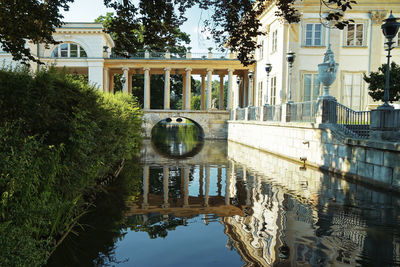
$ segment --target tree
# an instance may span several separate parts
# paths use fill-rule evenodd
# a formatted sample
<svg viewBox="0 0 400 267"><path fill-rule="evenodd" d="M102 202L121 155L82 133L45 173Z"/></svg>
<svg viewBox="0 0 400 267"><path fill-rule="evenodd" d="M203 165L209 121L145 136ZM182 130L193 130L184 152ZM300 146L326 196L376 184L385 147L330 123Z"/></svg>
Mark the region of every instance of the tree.
<svg viewBox="0 0 400 267"><path fill-rule="evenodd" d="M364 81L369 84L368 91L369 89L369 95L376 101L383 101L385 84L386 78L386 72L387 64L383 64L383 65L379 67L377 72L371 72L369 77L364 74ZM390 82L389 101L391 102L400 100L400 65L398 65L393 61L390 66Z"/></svg>
<svg viewBox="0 0 400 267"><path fill-rule="evenodd" d="M254 59L252 52L258 47L255 37L264 34L260 29L261 24L258 18L268 7L270 0L158 0L141 0L136 4L129 0L104 0L104 5L115 9L116 15L108 26L108 30L117 34L118 38L118 44L115 48L115 52L125 56L130 53L134 53L144 46L168 48L172 49L177 45L175 37L181 25L186 21L185 12L188 8L198 5L202 9L206 9L213 12L210 19L205 20L205 27L210 30L215 41L224 49L222 45L226 44L232 51L237 52L239 60L245 65L253 63ZM5 51L12 53L14 59L26 61L32 60L38 61L24 45L26 39L36 42L50 44L55 43L52 34L62 23L62 17L60 9L68 10L69 6L75 0L2 0L0 4L0 40ZM338 28L342 28L347 24L342 19L345 11L351 8L355 1L351 0L321 0L321 4L333 12L329 14L328 19L334 21ZM276 15L283 17L288 23L297 23L300 19L300 13L295 6L295 0L277 0L276 4L278 8Z"/></svg>

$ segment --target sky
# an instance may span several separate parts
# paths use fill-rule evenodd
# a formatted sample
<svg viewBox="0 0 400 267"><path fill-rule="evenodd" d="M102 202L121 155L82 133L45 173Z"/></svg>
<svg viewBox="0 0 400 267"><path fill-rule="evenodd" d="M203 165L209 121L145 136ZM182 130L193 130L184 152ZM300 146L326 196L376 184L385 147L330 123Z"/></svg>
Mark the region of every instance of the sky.
<svg viewBox="0 0 400 267"><path fill-rule="evenodd" d="M206 40L207 34L201 32L201 18L204 18L208 16L207 12L195 7L187 11L187 17L188 19L182 27L181 30L186 33L190 34L191 40L191 44L187 46L192 47L192 53L204 53L208 51L207 48L212 46L214 51L217 49L213 41ZM93 22L99 15L104 15L108 12L113 12L113 9L107 9L104 5L102 0L75 0L74 3L70 4L70 10L67 12L63 11L62 13L64 17L64 22Z"/></svg>

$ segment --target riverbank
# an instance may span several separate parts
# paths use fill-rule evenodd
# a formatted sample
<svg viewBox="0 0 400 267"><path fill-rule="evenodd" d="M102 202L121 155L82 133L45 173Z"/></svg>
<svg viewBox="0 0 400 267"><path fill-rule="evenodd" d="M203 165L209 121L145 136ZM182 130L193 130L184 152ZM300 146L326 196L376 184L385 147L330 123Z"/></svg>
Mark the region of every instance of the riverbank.
<svg viewBox="0 0 400 267"><path fill-rule="evenodd" d="M104 177L114 172L123 159L128 159L140 152L142 114L134 97L122 94L104 94L89 86L83 77L58 72L54 69L33 74L23 68L19 70L0 70L0 111L2 115L0 119L0 178L1 207L0 228L0 262L6 266L39 266L45 264L48 257L62 239L69 233L90 204L90 197L101 188Z"/></svg>

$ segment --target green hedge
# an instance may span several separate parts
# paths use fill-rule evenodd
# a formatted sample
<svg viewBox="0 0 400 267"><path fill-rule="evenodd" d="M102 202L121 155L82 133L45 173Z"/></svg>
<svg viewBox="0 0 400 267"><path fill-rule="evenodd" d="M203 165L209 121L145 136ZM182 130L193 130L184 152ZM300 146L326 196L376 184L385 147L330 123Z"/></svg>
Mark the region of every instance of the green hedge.
<svg viewBox="0 0 400 267"><path fill-rule="evenodd" d="M100 179L112 172L122 159L128 159L139 152L141 137L142 114L135 99L130 96L121 94L112 95L101 93L74 76L58 72L54 69L33 74L23 68L19 70L0 70L0 195L1 199L0 236L0 262L6 266L37 266L45 264L49 254L64 234L68 232L83 213L86 202L85 197L99 189L97 185Z"/></svg>

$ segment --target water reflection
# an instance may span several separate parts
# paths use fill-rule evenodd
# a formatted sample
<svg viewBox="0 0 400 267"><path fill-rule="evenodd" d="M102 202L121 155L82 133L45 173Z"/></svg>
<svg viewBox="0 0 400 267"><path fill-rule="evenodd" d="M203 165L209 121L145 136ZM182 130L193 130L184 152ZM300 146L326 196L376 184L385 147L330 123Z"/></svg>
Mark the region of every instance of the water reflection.
<svg viewBox="0 0 400 267"><path fill-rule="evenodd" d="M115 189L115 195L105 199L109 206L100 203L93 216L84 222L94 227L73 242L75 262L69 256L60 261L53 261L54 266L104 266L108 265L129 266L333 266L391 266L400 264L400 230L398 226L400 221L399 198L394 195L366 188L309 168L299 172L299 165L275 157L234 143L228 143L228 156L214 165L199 154L196 165L189 160L170 161L157 165L153 156L144 157L142 166L124 170L120 180L122 189ZM215 143L210 146L205 142L203 151L212 151ZM57 254L68 255L64 250ZM87 259L84 254L91 255Z"/></svg>
<svg viewBox="0 0 400 267"><path fill-rule="evenodd" d="M151 137L153 148L163 156L171 158L182 158L191 157L197 154L202 149L203 143L203 138L204 134L202 128L195 122L185 118L177 117L168 118L161 121L154 126L151 133Z"/></svg>

